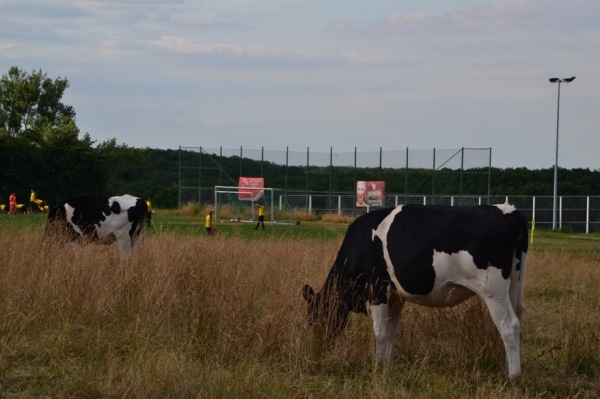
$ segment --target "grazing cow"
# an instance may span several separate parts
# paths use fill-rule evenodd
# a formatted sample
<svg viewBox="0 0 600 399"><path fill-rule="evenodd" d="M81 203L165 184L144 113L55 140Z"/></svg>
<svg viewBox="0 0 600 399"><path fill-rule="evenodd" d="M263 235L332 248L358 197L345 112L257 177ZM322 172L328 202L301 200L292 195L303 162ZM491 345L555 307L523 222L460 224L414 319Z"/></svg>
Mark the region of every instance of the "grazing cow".
<svg viewBox="0 0 600 399"><path fill-rule="evenodd" d="M52 208L48 215L47 229L57 227L67 232L72 240L86 239L108 244L117 241L124 256L129 255L136 239L140 233L147 210L147 205L142 199L126 194L121 196L110 197L78 196L62 202L57 206Z"/></svg>
<svg viewBox="0 0 600 399"><path fill-rule="evenodd" d="M304 285L303 294L308 304L308 320L310 325L321 328L328 338L333 338L344 330L350 311L371 315L376 341L376 363L382 363L391 360L394 338L405 301L432 307L453 306L477 294L486 304L504 343L509 377L516 377L521 372L520 349L524 312L523 286L528 244L527 221L513 206L506 204L493 206L459 207L408 205L374 211L357 218L349 227L338 254L321 291L317 293L308 285Z"/></svg>

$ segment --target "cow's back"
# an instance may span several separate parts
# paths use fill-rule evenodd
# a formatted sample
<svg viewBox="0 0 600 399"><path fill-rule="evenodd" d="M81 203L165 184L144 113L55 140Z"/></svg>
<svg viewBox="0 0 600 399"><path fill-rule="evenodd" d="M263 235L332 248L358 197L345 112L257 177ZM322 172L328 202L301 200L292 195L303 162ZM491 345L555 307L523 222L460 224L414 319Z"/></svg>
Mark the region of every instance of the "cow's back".
<svg viewBox="0 0 600 399"><path fill-rule="evenodd" d="M376 234L382 241L388 269L398 290L408 295L425 296L432 294L434 286L447 283L444 279L450 278L460 284L462 280L480 274L476 271L496 270L507 281L512 271L515 252L527 251L527 228L525 219L514 209L509 212L496 206L486 205L474 207L459 207L407 205L395 209L378 227ZM471 287L472 283L465 280L464 286Z"/></svg>

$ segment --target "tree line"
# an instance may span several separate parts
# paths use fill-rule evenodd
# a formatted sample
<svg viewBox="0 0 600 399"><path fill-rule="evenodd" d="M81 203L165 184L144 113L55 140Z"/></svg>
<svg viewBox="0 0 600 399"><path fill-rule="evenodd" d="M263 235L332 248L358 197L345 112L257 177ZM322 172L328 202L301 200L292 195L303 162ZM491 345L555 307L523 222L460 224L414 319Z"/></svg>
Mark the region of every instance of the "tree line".
<svg viewBox="0 0 600 399"><path fill-rule="evenodd" d="M413 194L456 194L459 189L465 194L483 195L487 193L488 181L491 195L553 195L553 168L534 170L524 168L452 170L410 170L339 167L293 167L231 156L227 157L176 150L137 148L117 144L115 138L99 143L94 141L89 133L82 134L77 126L75 108L62 103L62 98L69 85L67 78L50 78L40 70L27 73L14 66L0 80L0 203L6 203L11 192L15 192L20 203L27 203L30 189L36 190L38 197L53 205L63 199L79 194L112 195L127 193L146 198L152 198L154 206L171 209L178 205L178 192L181 179L180 163L191 162L211 166L197 171L191 183L207 187L218 185L236 185L243 163L243 174L248 177L264 177L267 186L295 191L326 192L353 192L356 180L385 180L387 192ZM600 171L583 168L569 170L560 168L559 173L559 195L600 195Z"/></svg>

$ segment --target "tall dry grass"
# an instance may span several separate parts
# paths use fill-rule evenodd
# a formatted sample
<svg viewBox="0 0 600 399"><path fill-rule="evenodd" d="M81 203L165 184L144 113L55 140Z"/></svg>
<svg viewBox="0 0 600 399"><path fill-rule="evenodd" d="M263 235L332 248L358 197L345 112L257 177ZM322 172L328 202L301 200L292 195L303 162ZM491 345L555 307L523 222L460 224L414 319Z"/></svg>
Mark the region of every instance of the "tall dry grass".
<svg viewBox="0 0 600 399"><path fill-rule="evenodd" d="M531 254L527 285L527 304L523 378L508 384L502 370L504 352L498 334L481 302L475 299L448 311L407 305L393 363L381 370L373 367L373 341L369 318L353 314L347 332L331 347L327 348L305 327L305 305L299 291L308 282L319 289L338 249L338 243L297 240L248 240L215 236L184 237L164 234L146 239L129 260L122 263L117 247L60 245L43 241L40 233L0 231L0 386L4 397L119 397L136 398L159 397L437 397L593 397L597 394L600 352L598 345L600 269L597 259L574 260L556 253Z"/></svg>

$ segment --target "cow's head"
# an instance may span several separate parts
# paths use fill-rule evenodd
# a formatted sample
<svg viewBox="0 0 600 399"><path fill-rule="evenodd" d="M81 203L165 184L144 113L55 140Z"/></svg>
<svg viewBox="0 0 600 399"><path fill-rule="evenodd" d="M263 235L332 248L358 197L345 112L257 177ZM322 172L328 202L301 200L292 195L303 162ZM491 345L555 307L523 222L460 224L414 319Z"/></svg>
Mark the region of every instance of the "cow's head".
<svg viewBox="0 0 600 399"><path fill-rule="evenodd" d="M332 339L340 335L344 330L347 324L350 310L346 304L339 296L337 290L331 288L326 285L321 292L315 293L312 287L305 285L303 289L303 296L307 303L307 317L308 325L316 329L324 338Z"/></svg>

